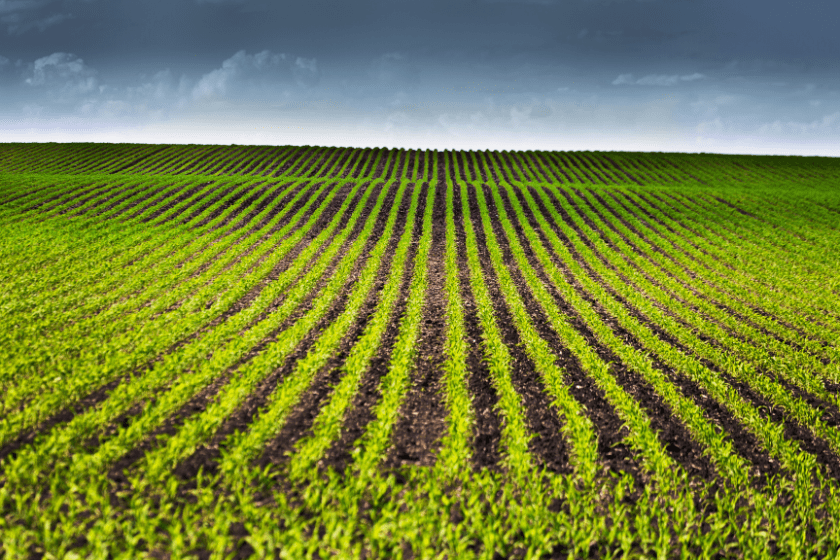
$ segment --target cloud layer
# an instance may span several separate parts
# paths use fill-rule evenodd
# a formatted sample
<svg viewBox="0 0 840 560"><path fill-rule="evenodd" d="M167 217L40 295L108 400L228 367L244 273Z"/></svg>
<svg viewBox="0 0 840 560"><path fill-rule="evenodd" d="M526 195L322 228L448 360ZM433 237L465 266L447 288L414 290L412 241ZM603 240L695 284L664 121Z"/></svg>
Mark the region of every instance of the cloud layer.
<svg viewBox="0 0 840 560"><path fill-rule="evenodd" d="M0 132L3 138L57 139L61 134L96 136L164 141L333 144L344 138L347 144L454 146L508 146L727 151L839 151L840 137L836 115L840 112L840 38L832 24L840 14L840 4L816 0L783 1L671 0L417 0L413 2L380 0L285 2L266 0L145 0L141 2L94 0L0 0Z"/></svg>

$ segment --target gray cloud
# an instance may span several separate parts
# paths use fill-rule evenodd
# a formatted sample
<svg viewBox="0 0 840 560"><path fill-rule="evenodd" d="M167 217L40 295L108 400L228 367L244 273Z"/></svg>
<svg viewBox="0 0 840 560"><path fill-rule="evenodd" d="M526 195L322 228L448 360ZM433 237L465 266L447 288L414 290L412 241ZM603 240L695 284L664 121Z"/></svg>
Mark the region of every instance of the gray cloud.
<svg viewBox="0 0 840 560"><path fill-rule="evenodd" d="M32 65L30 75L24 80L27 85L45 90L54 99L60 101L71 100L98 91L100 87L96 71L87 66L82 59L68 53L58 52L38 59Z"/></svg>
<svg viewBox="0 0 840 560"><path fill-rule="evenodd" d="M223 62L221 67L203 75L192 90L193 99L215 99L242 96L276 95L279 89L293 85L304 86L312 86L318 82L319 74L316 59L294 58L282 53L273 53L267 50L251 55L242 49Z"/></svg>

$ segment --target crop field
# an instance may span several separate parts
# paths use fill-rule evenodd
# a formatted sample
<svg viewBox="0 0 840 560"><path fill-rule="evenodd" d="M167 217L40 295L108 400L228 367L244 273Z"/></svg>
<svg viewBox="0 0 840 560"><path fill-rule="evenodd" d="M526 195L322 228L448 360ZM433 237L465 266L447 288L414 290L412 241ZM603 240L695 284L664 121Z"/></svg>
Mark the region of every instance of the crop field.
<svg viewBox="0 0 840 560"><path fill-rule="evenodd" d="M0 558L837 558L840 543L840 160L825 158L605 152L468 152L300 147L99 144L0 144Z"/></svg>

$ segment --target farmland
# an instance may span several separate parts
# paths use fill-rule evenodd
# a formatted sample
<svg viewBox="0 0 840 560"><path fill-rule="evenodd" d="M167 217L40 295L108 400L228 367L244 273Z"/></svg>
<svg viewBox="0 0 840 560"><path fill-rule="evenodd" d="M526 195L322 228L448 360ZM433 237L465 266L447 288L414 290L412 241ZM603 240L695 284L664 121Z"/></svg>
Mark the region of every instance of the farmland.
<svg viewBox="0 0 840 560"><path fill-rule="evenodd" d="M827 158L600 152L469 152L301 147L98 144L0 144L0 555L9 558L255 557L644 558L829 558L840 554L840 188L840 161Z"/></svg>

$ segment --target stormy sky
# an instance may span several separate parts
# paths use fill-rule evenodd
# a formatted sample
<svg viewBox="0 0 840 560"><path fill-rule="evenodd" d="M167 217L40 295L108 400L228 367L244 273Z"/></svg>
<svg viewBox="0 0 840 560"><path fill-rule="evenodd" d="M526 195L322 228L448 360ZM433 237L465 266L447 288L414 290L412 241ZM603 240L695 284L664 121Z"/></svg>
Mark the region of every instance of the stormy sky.
<svg viewBox="0 0 840 560"><path fill-rule="evenodd" d="M615 150L840 155L840 2L829 0L453 0L0 0L0 141L84 141L410 147L414 148Z"/></svg>

